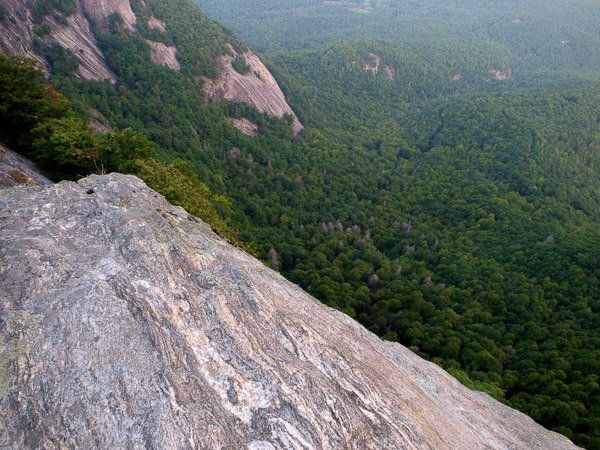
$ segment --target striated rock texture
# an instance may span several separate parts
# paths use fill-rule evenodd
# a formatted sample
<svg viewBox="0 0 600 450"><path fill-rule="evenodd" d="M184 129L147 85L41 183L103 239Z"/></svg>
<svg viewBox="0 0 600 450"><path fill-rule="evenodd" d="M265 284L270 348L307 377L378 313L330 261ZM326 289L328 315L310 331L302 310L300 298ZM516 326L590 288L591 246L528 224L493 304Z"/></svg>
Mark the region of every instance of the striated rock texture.
<svg viewBox="0 0 600 450"><path fill-rule="evenodd" d="M234 49L230 46L233 56L223 55L219 57L219 77L215 79L206 79L204 87L209 97L221 100L225 99L235 102L244 102L254 105L260 111L276 117L282 117L286 114L292 115L293 121L292 128L296 135L304 128L287 102L284 95L272 74L268 70L260 60L253 52L249 51L241 55L250 69L247 73L242 75L234 69L231 64L234 58L238 56Z"/></svg>
<svg viewBox="0 0 600 450"><path fill-rule="evenodd" d="M16 186L23 183L41 185L51 185L53 182L39 173L35 167L30 161L6 147L0 143L0 189Z"/></svg>
<svg viewBox="0 0 600 450"><path fill-rule="evenodd" d="M159 65L166 65L173 70L177 71L180 70L181 66L176 57L177 50L175 46L167 46L161 42L157 42L149 40L145 41L150 45L151 53L151 58L153 62Z"/></svg>
<svg viewBox="0 0 600 450"><path fill-rule="evenodd" d="M19 55L28 57L35 60L43 66L46 60L33 52L31 40L34 30L33 18L31 12L33 6L34 0L2 0L1 5L4 10L4 20L0 20L0 53L7 55Z"/></svg>
<svg viewBox="0 0 600 450"><path fill-rule="evenodd" d="M117 76L109 69L104 55L98 46L85 14L91 14L93 4L100 4L104 1L84 1L76 0L76 11L66 18L66 24L59 23L51 13L43 20L51 29L51 33L41 38L47 45L56 42L70 50L78 57L80 63L76 73L81 78L85 80L108 80L112 83L116 82ZM44 57L33 52L32 40L38 25L34 24L32 14L33 0L6 0L1 3L5 9L5 19L0 22L0 53L8 55L21 55L29 57L39 62L41 66L47 69L47 62Z"/></svg>
<svg viewBox="0 0 600 450"><path fill-rule="evenodd" d="M108 24L107 17L114 13L118 13L123 20L125 27L131 31L135 31L136 17L130 5L130 0L79 0L85 12L91 19L107 28Z"/></svg>
<svg viewBox="0 0 600 450"><path fill-rule="evenodd" d="M399 344L384 342L342 313L329 309L261 263L215 235L206 224L171 205L135 177L112 174L47 187L21 186L0 192L0 447L89 448L247 448L251 449L370 448L514 448L565 449L574 447L568 440L537 425L531 419L481 393L469 391L435 365L426 362Z"/></svg>
<svg viewBox="0 0 600 450"><path fill-rule="evenodd" d="M59 24L54 17L49 16L44 20L51 25L52 31L50 38L62 45L64 48L69 49L76 55L79 61L79 65L76 73L81 78L85 80L108 80L114 84L117 80L117 76L108 66L104 54L100 49L94 36L91 30L90 25L81 8L78 8L76 12L67 18L67 25Z"/></svg>
<svg viewBox="0 0 600 450"><path fill-rule="evenodd" d="M225 121L231 123L239 130L243 133L249 136L253 136L253 137L258 135L258 125L246 118L226 118Z"/></svg>

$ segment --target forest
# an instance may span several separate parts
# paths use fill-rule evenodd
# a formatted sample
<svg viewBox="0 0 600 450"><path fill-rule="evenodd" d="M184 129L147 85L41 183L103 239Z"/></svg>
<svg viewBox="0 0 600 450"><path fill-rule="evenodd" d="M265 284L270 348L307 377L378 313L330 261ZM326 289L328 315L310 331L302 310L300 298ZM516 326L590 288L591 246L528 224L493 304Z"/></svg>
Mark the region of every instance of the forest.
<svg viewBox="0 0 600 450"><path fill-rule="evenodd" d="M227 43L242 51L247 47L230 30L210 20L186 0L132 2L139 18L153 14L168 25L165 32L148 29L140 19L136 35L125 30L118 16L111 17L109 34L96 29L96 36L119 83L83 82L73 75L77 59L60 47L39 45L52 65L51 85L42 84L40 73L23 61L0 60L22 74L1 82L3 100L18 88L37 93L31 97L44 114L19 119L20 135L14 125L2 127L0 139L36 159L53 178L73 178L97 171L118 170L136 174L176 203L207 220L214 228L328 305L350 315L382 338L399 342L446 369L467 386L484 391L587 448L600 448L600 157L599 7L593 2L539 4L491 1L486 9L475 8L471 1L404 3L395 0L331 2L304 0L227 2L197 1L206 13L220 19L251 47L259 50L306 129L295 138L288 119L273 119L248 105L209 101L203 96L200 75L215 76L215 57L228 51ZM178 45L181 73L153 64L145 37ZM257 137L245 136L225 119L246 117L258 125ZM114 132L100 137L86 125L91 118L111 126ZM0 112L4 122L20 105ZM18 79L18 86L6 87L9 79ZM80 155L72 149L91 149Z"/></svg>

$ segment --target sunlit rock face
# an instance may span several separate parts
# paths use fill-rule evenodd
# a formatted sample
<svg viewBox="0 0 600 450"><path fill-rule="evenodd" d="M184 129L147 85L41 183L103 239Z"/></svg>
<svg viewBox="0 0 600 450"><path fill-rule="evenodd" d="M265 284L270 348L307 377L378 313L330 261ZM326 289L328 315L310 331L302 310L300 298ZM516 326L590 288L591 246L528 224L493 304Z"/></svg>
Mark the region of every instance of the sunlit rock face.
<svg viewBox="0 0 600 450"><path fill-rule="evenodd" d="M210 97L220 100L228 100L238 103L244 102L253 105L260 111L275 117L282 117L288 113L292 118L292 128L296 135L304 128L292 109L287 103L284 95L275 79L258 57L250 50L239 56L234 49L230 47L232 55L221 55L218 60L219 70L219 75L217 79L205 79L205 90ZM232 62L235 57L242 57L249 68L246 74L241 74L232 67Z"/></svg>
<svg viewBox="0 0 600 450"><path fill-rule="evenodd" d="M116 12L121 18L125 29L132 33L137 33L137 18L131 7L130 0L75 0L75 11L61 20L54 14L50 14L43 18L42 23L49 27L50 32L42 36L34 35L41 24L34 23L32 9L34 4L34 0L7 0L2 2L5 19L0 21L0 54L25 56L35 59L46 72L51 71L48 62L41 52L34 51L34 38L46 45L59 44L77 57L79 64L75 72L82 80L107 80L114 85L118 81L118 77L110 68L103 52L99 47L89 19L96 24L101 32L108 33L108 17ZM304 128L289 105L274 77L255 54L250 51L240 55L251 69L244 76L233 69L231 62L238 53L230 46L231 55L216 56L215 63L218 67L218 78L205 80L205 92L210 98L254 105L259 111L280 118L287 114L291 115L293 132L297 134ZM161 42L146 40L149 46L150 57L155 64L167 66L173 70L180 71L181 65L177 58L178 48L174 45L168 46ZM168 32L168 24L151 15L147 22L150 28Z"/></svg>
<svg viewBox="0 0 600 450"><path fill-rule="evenodd" d="M51 31L48 35L41 36L41 40L47 45L58 43L63 47L72 51L79 61L79 66L76 73L79 77L85 80L108 80L112 83L117 82L117 77L108 66L104 54L99 48L88 21L88 17L94 17L102 8L106 9L110 3L115 8L121 4L129 4L128 0L111 0L87 1L75 0L76 8L74 13L65 18L64 23L58 21L56 17L52 14L45 17L43 22L50 27ZM0 53L8 55L18 55L30 57L38 62L44 69L48 70L47 61L42 55L35 52L33 48L34 33L40 25L34 23L32 12L34 2L30 0L3 0L5 20L0 21ZM118 12L125 7L121 6L109 12Z"/></svg>
<svg viewBox="0 0 600 450"><path fill-rule="evenodd" d="M0 191L0 447L87 448L316 448L421 448L444 449L494 448L563 449L575 447L565 438L541 427L526 416L499 403L486 395L468 390L435 365L426 362L399 344L384 342L344 314L331 310L260 262L214 234L206 223L171 205L135 177L112 174L44 187L25 185Z"/></svg>

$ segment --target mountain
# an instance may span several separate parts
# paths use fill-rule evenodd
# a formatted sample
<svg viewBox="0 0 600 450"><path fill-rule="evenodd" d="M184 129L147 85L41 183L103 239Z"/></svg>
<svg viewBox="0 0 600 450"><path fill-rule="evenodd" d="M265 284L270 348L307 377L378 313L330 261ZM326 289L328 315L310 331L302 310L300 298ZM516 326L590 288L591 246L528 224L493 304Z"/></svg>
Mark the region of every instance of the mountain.
<svg viewBox="0 0 600 450"><path fill-rule="evenodd" d="M0 22L0 52L9 55L21 55L28 56L43 64L47 71L57 73L52 63L66 55L68 64L81 80L107 80L113 85L120 79L110 65L104 52L109 49L98 42L110 30L111 24L117 19L127 33L144 34L145 50L155 64L164 65L175 71L183 70L187 75L202 76L206 82L205 89L210 98L252 104L260 111L275 117L292 116L294 133L299 133L303 127L288 104L276 81L256 55L220 26L209 20L196 8L185 0L179 1L166 6L159 2L131 2L127 0L76 0L64 1L42 0L11 0L3 3L3 18ZM189 12L186 30L172 30L169 25L175 16ZM215 46L202 49L190 48L190 36L205 42L220 42Z"/></svg>
<svg viewBox="0 0 600 450"><path fill-rule="evenodd" d="M567 439L534 423L531 419L484 394L468 390L434 364L425 361L401 345L383 341L345 315L327 307L255 259L214 234L208 225L169 203L135 177L113 174L60 183L51 187L23 186L0 191L0 412L1 422L0 445L4 448L82 446L108 447L215 448L522 448L559 449L576 448Z"/></svg>

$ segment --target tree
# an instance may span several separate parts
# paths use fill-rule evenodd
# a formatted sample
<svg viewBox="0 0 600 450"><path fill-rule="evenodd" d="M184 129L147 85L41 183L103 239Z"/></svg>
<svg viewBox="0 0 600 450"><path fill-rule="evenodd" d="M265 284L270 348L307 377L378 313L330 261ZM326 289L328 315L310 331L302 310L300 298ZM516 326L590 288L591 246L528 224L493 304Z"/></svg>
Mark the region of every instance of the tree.
<svg viewBox="0 0 600 450"><path fill-rule="evenodd" d="M69 104L56 90L52 84L42 84L44 74L36 65L34 61L26 58L13 56L9 57L0 54L0 139L6 144L23 153L28 153L31 148L32 137L30 131L47 120L64 117L69 112Z"/></svg>

